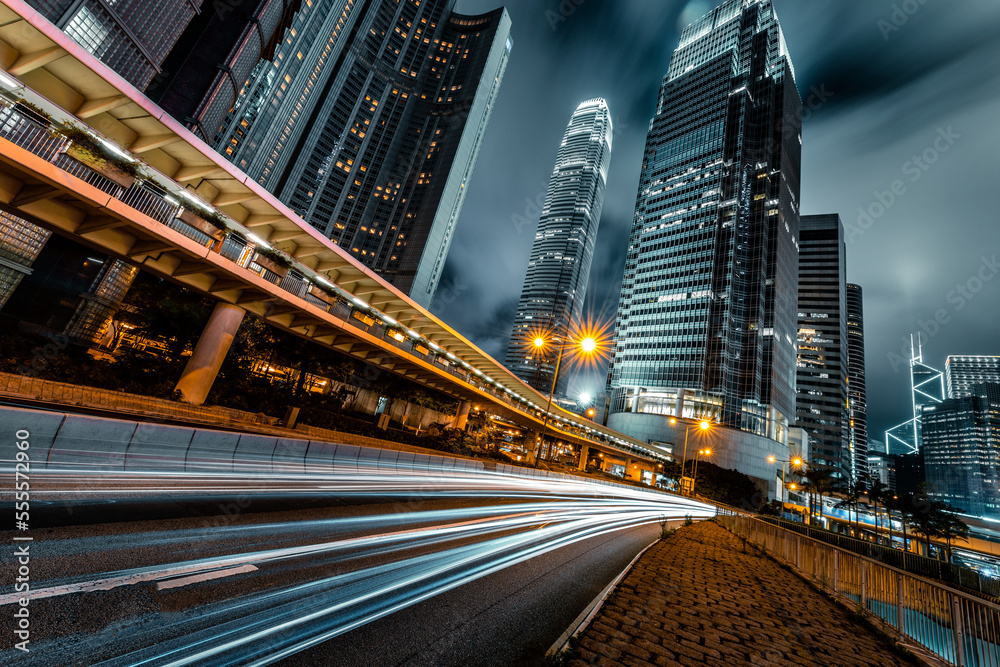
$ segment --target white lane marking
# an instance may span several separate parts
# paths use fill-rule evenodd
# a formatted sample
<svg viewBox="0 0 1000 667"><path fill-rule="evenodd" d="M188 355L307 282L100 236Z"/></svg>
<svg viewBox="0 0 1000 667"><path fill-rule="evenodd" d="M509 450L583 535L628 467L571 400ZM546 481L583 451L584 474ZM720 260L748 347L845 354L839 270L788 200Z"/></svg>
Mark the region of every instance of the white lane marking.
<svg viewBox="0 0 1000 667"><path fill-rule="evenodd" d="M236 575L257 570L258 568L250 564L246 564L241 566L232 568L211 571L192 576L159 581L156 586L159 591L186 586L194 583Z"/></svg>

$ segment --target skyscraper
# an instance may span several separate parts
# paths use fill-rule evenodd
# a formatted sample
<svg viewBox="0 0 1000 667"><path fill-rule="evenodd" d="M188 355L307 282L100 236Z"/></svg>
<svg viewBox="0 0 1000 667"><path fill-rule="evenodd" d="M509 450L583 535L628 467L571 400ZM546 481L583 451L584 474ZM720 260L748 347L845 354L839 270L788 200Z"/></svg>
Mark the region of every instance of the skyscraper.
<svg viewBox="0 0 1000 667"><path fill-rule="evenodd" d="M922 445L928 494L932 497L947 502L972 515L1000 518L1000 384L982 383L970 387L968 394L933 405L924 406L922 410Z"/></svg>
<svg viewBox="0 0 1000 667"><path fill-rule="evenodd" d="M648 133L619 305L615 350L608 381L613 427L629 432L629 413L710 416L731 427L784 441L795 406L797 236L798 232L801 106L787 49L771 0L730 0L684 29L661 87L656 111Z"/></svg>
<svg viewBox="0 0 1000 667"><path fill-rule="evenodd" d="M861 485L866 485L868 478L868 451L866 374L865 357L863 302L863 290L858 284L847 283L846 288L848 355L849 441L853 457L853 467L852 477Z"/></svg>
<svg viewBox="0 0 1000 667"><path fill-rule="evenodd" d="M945 374L948 398L958 398L971 395L973 386L982 383L993 383L1000 384L1000 356L949 355L946 361Z"/></svg>
<svg viewBox="0 0 1000 667"><path fill-rule="evenodd" d="M192 18L201 12L202 0L116 0L109 2L102 0L27 0L39 13L62 30L68 36L140 90L144 89L161 70L163 62Z"/></svg>
<svg viewBox="0 0 1000 667"><path fill-rule="evenodd" d="M304 0L226 0L213 3L190 22L164 60L160 72L145 90L146 95L207 143L211 142L234 104L241 89L260 61L272 61L277 48Z"/></svg>
<svg viewBox="0 0 1000 667"><path fill-rule="evenodd" d="M296 15L287 39L277 49L273 62L262 62L251 76L214 143L217 149L335 242L420 303L429 304L435 292L511 48L509 17L503 8L480 16L464 16L451 12L456 0L334 0L306 3Z"/></svg>
<svg viewBox="0 0 1000 667"><path fill-rule="evenodd" d="M811 452L810 463L812 467L827 470L839 478L852 479L856 468L847 408L849 368L848 317L846 295L846 249L843 226L838 215L802 216L799 229L800 262L799 271L797 392L796 424L810 433Z"/></svg>
<svg viewBox="0 0 1000 667"><path fill-rule="evenodd" d="M551 339L567 336L573 323L578 321L584 302L602 207L612 148L612 121L606 100L597 98L581 103L573 114L561 142L534 240L505 363L517 375L540 391L547 392L551 389L559 344ZM536 336L542 336L550 342L538 351L532 350L530 343ZM562 374L557 392L563 394L567 376Z"/></svg>

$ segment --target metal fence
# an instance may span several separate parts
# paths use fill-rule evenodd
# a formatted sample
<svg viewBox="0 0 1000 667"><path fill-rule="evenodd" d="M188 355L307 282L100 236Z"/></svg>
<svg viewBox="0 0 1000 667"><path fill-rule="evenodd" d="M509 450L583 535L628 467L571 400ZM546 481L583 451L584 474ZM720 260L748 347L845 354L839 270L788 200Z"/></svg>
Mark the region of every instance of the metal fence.
<svg viewBox="0 0 1000 667"><path fill-rule="evenodd" d="M950 665L961 667L1000 667L1000 606L907 572L766 521L720 509L717 521L735 534L758 546L775 558L793 567L827 592L873 615L896 630L901 637L925 649Z"/></svg>
<svg viewBox="0 0 1000 667"><path fill-rule="evenodd" d="M996 599L1000 599L1000 581L983 575L970 568L867 541L814 528L785 520L760 516L760 520L775 524L787 529L903 570L913 574L940 580L948 584ZM917 536L911 533L906 538L916 540Z"/></svg>

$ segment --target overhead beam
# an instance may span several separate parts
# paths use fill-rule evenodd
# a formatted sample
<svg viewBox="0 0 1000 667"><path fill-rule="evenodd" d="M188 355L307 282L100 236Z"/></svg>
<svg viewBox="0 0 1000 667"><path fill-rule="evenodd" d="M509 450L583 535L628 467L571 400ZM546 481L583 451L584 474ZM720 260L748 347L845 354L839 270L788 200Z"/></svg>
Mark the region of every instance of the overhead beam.
<svg viewBox="0 0 1000 667"><path fill-rule="evenodd" d="M10 202L12 206L19 208L32 203L53 198L63 194L60 190L44 183L36 185L27 185L21 188L17 196Z"/></svg>
<svg viewBox="0 0 1000 667"><path fill-rule="evenodd" d="M131 101L126 95L115 95L86 101L79 106L74 113L78 118L85 119L107 112L131 102Z"/></svg>
<svg viewBox="0 0 1000 667"><path fill-rule="evenodd" d="M148 136L138 138L128 147L132 152L138 154L142 154L180 141L180 137L175 134L164 134L160 135Z"/></svg>
<svg viewBox="0 0 1000 667"><path fill-rule="evenodd" d="M7 70L15 76L20 77L40 67L42 67L62 57L65 53L61 46L56 45L52 47L43 49L30 53L21 55Z"/></svg>

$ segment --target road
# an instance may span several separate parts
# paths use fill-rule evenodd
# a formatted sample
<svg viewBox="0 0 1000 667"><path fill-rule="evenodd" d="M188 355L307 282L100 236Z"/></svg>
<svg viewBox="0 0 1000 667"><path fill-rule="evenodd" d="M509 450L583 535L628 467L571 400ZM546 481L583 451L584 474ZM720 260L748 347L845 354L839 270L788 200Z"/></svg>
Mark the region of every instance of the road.
<svg viewBox="0 0 1000 667"><path fill-rule="evenodd" d="M137 473L48 468L32 477L33 501L40 518L23 534L31 540L31 653L0 652L0 664L45 665L507 665L532 664L606 584L659 534L661 520L711 516L715 510L699 503L659 493L574 480L426 468L395 472L359 467L350 473L266 475ZM0 616L12 617L20 594L13 593L12 533L1 534L5 588L0 589Z"/></svg>

